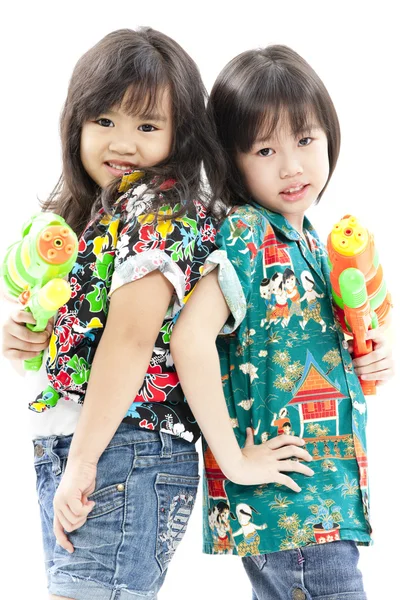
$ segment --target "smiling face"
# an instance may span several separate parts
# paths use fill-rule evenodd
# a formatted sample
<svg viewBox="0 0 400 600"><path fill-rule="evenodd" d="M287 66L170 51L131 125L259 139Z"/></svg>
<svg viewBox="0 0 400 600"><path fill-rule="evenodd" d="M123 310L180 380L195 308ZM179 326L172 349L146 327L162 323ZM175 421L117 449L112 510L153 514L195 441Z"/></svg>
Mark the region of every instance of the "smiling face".
<svg viewBox="0 0 400 600"><path fill-rule="evenodd" d="M272 136L265 140L261 131L250 150L244 153L238 152L236 159L236 163L244 179L245 184L252 197L261 205L275 212L283 215L293 227L302 229L303 218L306 211L317 199L328 179L329 173L328 142L325 132L312 118L306 131L294 135L290 129L288 117L282 116Z"/></svg>
<svg viewBox="0 0 400 600"><path fill-rule="evenodd" d="M164 161L169 155L171 151L173 140L171 101L168 89L159 94L159 100L151 114L130 115L124 99L120 106L113 107L108 111L83 124L81 137L80 154L83 166L90 177L102 188L106 187L116 178L121 178L124 173L139 169L152 167Z"/></svg>

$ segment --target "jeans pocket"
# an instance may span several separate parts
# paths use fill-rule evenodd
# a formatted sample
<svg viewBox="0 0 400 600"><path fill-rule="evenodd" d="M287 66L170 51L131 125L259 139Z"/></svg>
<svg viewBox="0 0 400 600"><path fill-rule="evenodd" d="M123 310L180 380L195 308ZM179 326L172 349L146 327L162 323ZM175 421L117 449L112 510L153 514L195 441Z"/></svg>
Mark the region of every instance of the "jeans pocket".
<svg viewBox="0 0 400 600"><path fill-rule="evenodd" d="M197 493L199 480L199 476L194 477L164 474L158 474L156 480L155 484L158 506L158 527L157 536L156 557L162 572L165 571L186 531L189 518L192 512Z"/></svg>
<svg viewBox="0 0 400 600"><path fill-rule="evenodd" d="M263 555L253 555L249 557L244 558L243 560L251 560L257 567L260 571L262 570L265 565L267 561L267 558L265 554L261 554Z"/></svg>
<svg viewBox="0 0 400 600"><path fill-rule="evenodd" d="M125 500L125 484L120 484L116 485L114 484L98 490L91 495L88 499L95 502L95 506L88 516L88 519L93 519L101 516L120 508L124 506Z"/></svg>

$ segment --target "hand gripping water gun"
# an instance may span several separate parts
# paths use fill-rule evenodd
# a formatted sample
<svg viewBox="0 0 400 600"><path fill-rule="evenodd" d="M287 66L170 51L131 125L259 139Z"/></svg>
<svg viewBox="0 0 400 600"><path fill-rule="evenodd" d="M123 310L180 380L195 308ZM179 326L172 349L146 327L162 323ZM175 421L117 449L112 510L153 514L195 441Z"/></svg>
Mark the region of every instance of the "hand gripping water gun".
<svg viewBox="0 0 400 600"><path fill-rule="evenodd" d="M16 297L26 310L31 312L36 321L36 325L26 324L31 331L44 331L50 318L54 316L59 308L65 304L71 297L71 289L69 283L63 279L72 269L76 260L78 249L78 241L76 235L66 223L64 219L53 213L43 212L35 216L22 227L22 239L9 247L0 272L10 295ZM35 371L40 369L43 358L43 352L38 356L24 361L25 369Z"/></svg>
<svg viewBox="0 0 400 600"><path fill-rule="evenodd" d="M336 312L343 330L353 338L354 352L354 358L370 353L373 349L372 341L366 339L366 331L384 323L391 307L391 298L387 290L383 276L383 272L375 246L373 235L364 228L354 216L346 215L335 225L329 235L327 244L333 299L336 306ZM360 381L364 394L374 394L376 390L375 381Z"/></svg>

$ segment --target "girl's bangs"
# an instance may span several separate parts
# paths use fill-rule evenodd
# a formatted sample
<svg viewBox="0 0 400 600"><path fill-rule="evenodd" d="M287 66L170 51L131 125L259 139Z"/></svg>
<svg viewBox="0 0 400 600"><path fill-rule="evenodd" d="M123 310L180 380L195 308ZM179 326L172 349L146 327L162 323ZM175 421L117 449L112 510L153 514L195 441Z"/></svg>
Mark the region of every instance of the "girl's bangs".
<svg viewBox="0 0 400 600"><path fill-rule="evenodd" d="M238 118L241 125L238 132L237 149L241 152L249 152L257 140L268 140L273 138L278 128L282 127L290 131L293 136L309 133L313 126L321 126L320 107L318 101L310 91L299 84L298 80L291 81L275 78L272 86L270 81L266 82L262 78L255 90L245 90L246 102L240 102L244 113Z"/></svg>
<svg viewBox="0 0 400 600"><path fill-rule="evenodd" d="M167 76L163 69L158 64L145 69L141 72L131 67L128 73L121 72L117 69L107 73L106 78L103 73L99 73L95 80L87 82L84 92L80 98L78 111L81 123L107 112L113 108L123 108L124 112L132 116L155 114L159 105L160 97L164 92L169 83Z"/></svg>

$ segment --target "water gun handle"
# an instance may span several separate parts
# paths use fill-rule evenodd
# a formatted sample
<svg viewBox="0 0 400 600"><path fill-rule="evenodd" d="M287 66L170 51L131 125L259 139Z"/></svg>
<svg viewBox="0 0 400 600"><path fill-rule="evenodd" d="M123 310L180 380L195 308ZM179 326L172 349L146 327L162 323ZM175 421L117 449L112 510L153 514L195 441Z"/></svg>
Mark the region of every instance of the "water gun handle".
<svg viewBox="0 0 400 600"><path fill-rule="evenodd" d="M32 314L36 321L36 325L30 324L26 325L31 331L40 332L45 331L48 321L57 314L58 309L66 303L71 298L71 288L67 281L59 278L55 278L49 282L34 295L32 297L25 310L29 310ZM43 351L37 356L24 361L24 369L32 371L38 371L42 366L44 352Z"/></svg>
<svg viewBox="0 0 400 600"><path fill-rule="evenodd" d="M354 351L353 353L355 358L361 357L373 351L373 346L372 341L366 339L366 334L368 330L378 326L378 320L371 308L367 292L365 278L363 274L360 270L353 268L347 268L339 275L339 285L343 304L346 323L353 336ZM367 381L360 379L360 384L365 395L372 395L376 393L376 381Z"/></svg>

